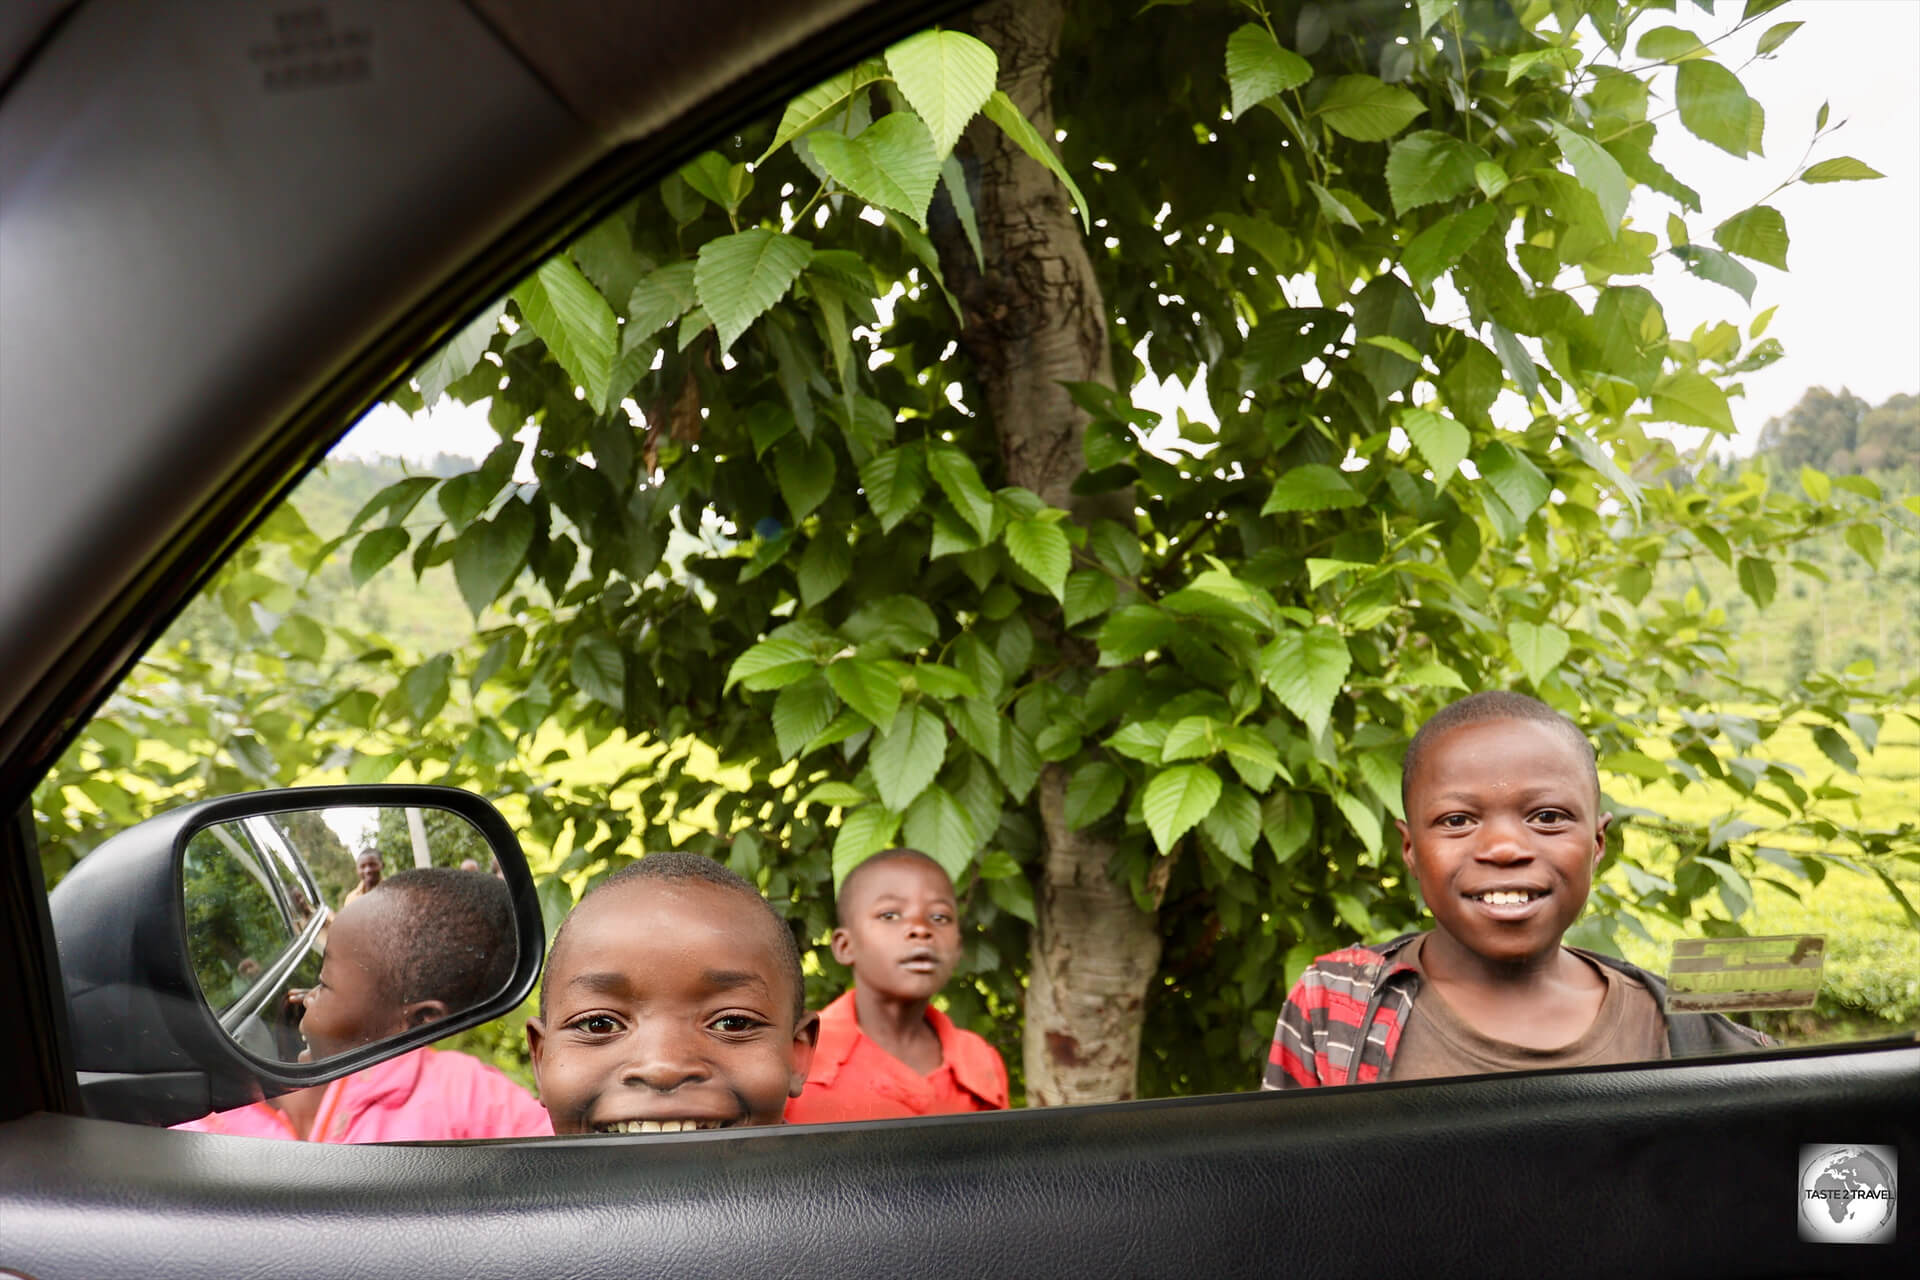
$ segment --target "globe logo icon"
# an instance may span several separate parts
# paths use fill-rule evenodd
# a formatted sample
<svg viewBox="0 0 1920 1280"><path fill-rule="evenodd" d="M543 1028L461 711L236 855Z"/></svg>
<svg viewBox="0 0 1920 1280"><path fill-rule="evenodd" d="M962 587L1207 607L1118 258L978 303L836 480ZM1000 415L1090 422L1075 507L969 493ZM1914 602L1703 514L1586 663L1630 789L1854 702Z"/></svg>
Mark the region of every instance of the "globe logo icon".
<svg viewBox="0 0 1920 1280"><path fill-rule="evenodd" d="M1896 1229L1897 1157L1892 1147L1826 1144L1805 1146L1801 1149L1799 1227L1801 1240L1823 1243L1865 1243L1892 1242Z"/></svg>

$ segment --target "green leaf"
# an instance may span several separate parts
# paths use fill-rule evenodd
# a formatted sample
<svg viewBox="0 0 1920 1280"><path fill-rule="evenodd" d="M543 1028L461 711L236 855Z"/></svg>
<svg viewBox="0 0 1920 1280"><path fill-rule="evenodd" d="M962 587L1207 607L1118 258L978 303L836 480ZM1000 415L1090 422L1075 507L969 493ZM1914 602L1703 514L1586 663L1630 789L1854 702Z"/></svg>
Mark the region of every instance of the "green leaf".
<svg viewBox="0 0 1920 1280"><path fill-rule="evenodd" d="M799 801L799 805L819 804L832 807L845 807L864 804L872 798L858 788L844 782L828 781L821 783L808 791Z"/></svg>
<svg viewBox="0 0 1920 1280"><path fill-rule="evenodd" d="M773 141L758 160L763 162L782 146L817 128L845 117L847 100L858 90L887 77L887 67L879 59L868 59L850 70L820 83L791 101L784 112Z"/></svg>
<svg viewBox="0 0 1920 1280"><path fill-rule="evenodd" d="M1253 868L1252 850L1260 835L1260 810L1258 802L1242 786L1226 785L1212 808L1202 820L1202 832L1232 863L1250 872Z"/></svg>
<svg viewBox="0 0 1920 1280"><path fill-rule="evenodd" d="M1426 663L1403 673L1400 678L1402 682L1420 687L1441 688L1453 688L1465 691L1468 687L1460 675L1451 668L1438 663Z"/></svg>
<svg viewBox="0 0 1920 1280"><path fill-rule="evenodd" d="M1014 562L1041 583L1057 599L1064 599L1065 584L1071 561L1071 548L1066 534L1057 523L1033 519L1009 521L1002 537Z"/></svg>
<svg viewBox="0 0 1920 1280"><path fill-rule="evenodd" d="M697 302L695 280L696 262L679 261L653 271L636 282L627 301L627 324L622 333L623 341L636 343L659 332L688 312Z"/></svg>
<svg viewBox="0 0 1920 1280"><path fill-rule="evenodd" d="M1309 576L1309 588L1315 589L1343 573L1352 572L1365 573L1374 569L1374 565L1364 562L1309 557L1305 562Z"/></svg>
<svg viewBox="0 0 1920 1280"><path fill-rule="evenodd" d="M833 131L820 131L808 139L815 158L836 182L871 205L899 211L924 230L927 210L939 176L941 159L927 125L914 113L895 111L874 122L853 139Z"/></svg>
<svg viewBox="0 0 1920 1280"><path fill-rule="evenodd" d="M1360 231L1364 223L1381 221L1379 215L1357 195L1345 189L1329 189L1316 182L1309 182L1309 186L1322 212L1331 221Z"/></svg>
<svg viewBox="0 0 1920 1280"><path fill-rule="evenodd" d="M979 847L982 838L966 808L942 787L935 784L926 786L905 813L903 834L907 845L933 857L953 880L958 880ZM889 741L898 741L901 736L897 734Z"/></svg>
<svg viewBox="0 0 1920 1280"><path fill-rule="evenodd" d="M947 192L973 255L976 266L983 271L985 255L978 228L978 223L964 169L956 155L948 154L941 167L940 180Z"/></svg>
<svg viewBox="0 0 1920 1280"><path fill-rule="evenodd" d="M564 254L548 260L513 292L513 298L527 324L542 341L567 375L597 404L603 400L618 346L617 324L612 308L573 263Z"/></svg>
<svg viewBox="0 0 1920 1280"><path fill-rule="evenodd" d="M1236 119L1265 99L1304 84L1312 77L1312 66L1296 54L1282 48L1266 28L1250 23L1237 29L1227 40L1225 68L1231 92L1232 114Z"/></svg>
<svg viewBox="0 0 1920 1280"><path fill-rule="evenodd" d="M846 538L836 530L824 529L809 541L796 573L796 584L800 593L803 608L811 610L833 594L845 583L851 571L853 554Z"/></svg>
<svg viewBox="0 0 1920 1280"><path fill-rule="evenodd" d="M1100 570L1084 569L1072 573L1067 579L1063 601L1063 616L1067 627L1073 627L1112 608L1118 599L1118 587L1113 579Z"/></svg>
<svg viewBox="0 0 1920 1280"><path fill-rule="evenodd" d="M818 664L812 652L798 640L788 636L776 635L760 642L740 655L729 670L725 688L730 690L734 684L741 683L749 691L763 691L782 688L804 678L817 670Z"/></svg>
<svg viewBox="0 0 1920 1280"><path fill-rule="evenodd" d="M1508 173L1498 164L1487 160L1474 166L1474 181L1483 194L1490 199L1494 198L1510 184Z"/></svg>
<svg viewBox="0 0 1920 1280"><path fill-rule="evenodd" d="M1756 54L1763 56L1774 52L1804 24L1798 20L1776 24L1768 28L1761 36L1756 45Z"/></svg>
<svg viewBox="0 0 1920 1280"><path fill-rule="evenodd" d="M1243 373L1242 384L1245 389L1294 373L1309 360L1320 357L1344 332L1349 322L1345 314L1331 309L1303 308L1277 311L1263 318L1247 337L1241 356Z"/></svg>
<svg viewBox="0 0 1920 1280"><path fill-rule="evenodd" d="M1663 62L1678 62L1707 56L1707 50L1692 32L1673 26L1663 26L1647 31L1637 42L1635 52L1638 57Z"/></svg>
<svg viewBox="0 0 1920 1280"><path fill-rule="evenodd" d="M1066 187L1080 215L1085 230L1092 230L1086 199L1052 148L1003 91L996 89L989 97L982 110L1006 135L1030 157L1043 165Z"/></svg>
<svg viewBox="0 0 1920 1280"><path fill-rule="evenodd" d="M1376 807L1360 797L1344 791L1337 791L1333 797L1335 805L1360 840L1363 848L1369 854L1378 854L1382 848L1383 827Z"/></svg>
<svg viewBox="0 0 1920 1280"><path fill-rule="evenodd" d="M1274 486L1261 509L1262 516L1287 511L1313 511L1360 506L1365 502L1365 497L1351 486L1342 472L1333 467L1317 463L1294 466Z"/></svg>
<svg viewBox="0 0 1920 1280"><path fill-rule="evenodd" d="M424 405L430 408L443 396L450 385L471 372L487 349L494 334L498 331L501 305L497 301L486 308L468 324L454 334L419 367L416 376Z"/></svg>
<svg viewBox="0 0 1920 1280"><path fill-rule="evenodd" d="M1338 696L1351 665L1351 656L1344 637L1336 630L1323 624L1304 630L1285 630L1261 652L1261 677L1288 709L1298 716L1316 738L1326 729L1334 701Z"/></svg>
<svg viewBox="0 0 1920 1280"><path fill-rule="evenodd" d="M1386 176L1390 199L1397 215L1403 216L1411 209L1453 198L1473 188L1475 165L1488 159L1484 151L1453 136L1425 129L1405 136L1393 144L1387 161Z"/></svg>
<svg viewBox="0 0 1920 1280"><path fill-rule="evenodd" d="M992 499L972 461L958 447L942 442L929 444L927 452L927 466L935 481L960 515L966 520L980 539L985 540L991 535L993 512Z"/></svg>
<svg viewBox="0 0 1920 1280"><path fill-rule="evenodd" d="M355 588L363 586L383 567L409 546L410 536L405 529L393 525L376 529L363 536L356 545L350 561L350 576Z"/></svg>
<svg viewBox="0 0 1920 1280"><path fill-rule="evenodd" d="M1164 770L1148 782L1142 794L1142 815L1161 853L1170 853L1178 839L1202 820L1213 808L1221 796L1223 784L1218 774L1204 765L1183 765Z"/></svg>
<svg viewBox="0 0 1920 1280"><path fill-rule="evenodd" d="M1728 252L1765 263L1782 270L1787 270L1788 234L1784 217L1775 209L1761 204L1749 208L1719 224L1714 231L1715 242Z"/></svg>
<svg viewBox="0 0 1920 1280"><path fill-rule="evenodd" d="M1884 533L1878 524L1860 523L1848 527L1843 537L1847 545L1857 553L1875 570L1879 570L1884 548Z"/></svg>
<svg viewBox="0 0 1920 1280"><path fill-rule="evenodd" d="M1079 767L1070 779L1064 799L1064 817L1070 829L1081 830L1102 818L1113 809L1125 791L1127 775L1117 766L1104 761L1091 761Z"/></svg>
<svg viewBox="0 0 1920 1280"><path fill-rule="evenodd" d="M844 813L834 845L832 858L835 892L852 870L874 854L892 847L901 822L901 814L878 804L868 804Z"/></svg>
<svg viewBox="0 0 1920 1280"><path fill-rule="evenodd" d="M1516 621L1508 624L1506 632L1516 660L1536 690L1540 688L1548 675L1558 668L1570 649L1570 638L1564 630L1552 623L1534 624Z"/></svg>
<svg viewBox="0 0 1920 1280"><path fill-rule="evenodd" d="M1682 260L1693 275L1736 291L1744 300L1750 302L1757 282L1753 272L1725 252L1698 245L1675 245L1671 252Z"/></svg>
<svg viewBox="0 0 1920 1280"><path fill-rule="evenodd" d="M1423 291L1447 271L1493 227L1498 215L1492 205L1481 204L1442 218L1415 237L1402 254L1402 262L1416 288Z"/></svg>
<svg viewBox="0 0 1920 1280"><path fill-rule="evenodd" d="M509 586L523 565L534 533L534 512L523 502L515 498L504 505L494 518L472 524L455 540L452 559L455 579L465 603L476 618Z"/></svg>
<svg viewBox="0 0 1920 1280"><path fill-rule="evenodd" d="M693 279L700 305L715 325L723 354L751 323L781 299L813 255L810 243L795 237L758 227L711 240L700 246Z"/></svg>
<svg viewBox="0 0 1920 1280"><path fill-rule="evenodd" d="M781 690L774 703L771 720L782 760L791 759L824 730L833 718L839 704L826 680L817 673Z"/></svg>
<svg viewBox="0 0 1920 1280"><path fill-rule="evenodd" d="M863 648L882 650L889 654L916 653L934 643L939 634L939 623L929 606L910 595L893 595L870 600L858 609L842 624L841 632Z"/></svg>
<svg viewBox="0 0 1920 1280"><path fill-rule="evenodd" d="M1836 765L1849 774L1859 775L1859 762L1846 740L1833 728L1823 725L1814 727L1812 734L1816 746Z"/></svg>
<svg viewBox="0 0 1920 1280"><path fill-rule="evenodd" d="M1267 797L1261 805L1261 829L1276 860L1283 865L1305 848L1313 834L1313 816L1310 803L1300 796L1282 792Z"/></svg>
<svg viewBox="0 0 1920 1280"><path fill-rule="evenodd" d="M929 131L936 156L945 158L966 126L993 91L999 62L993 50L976 38L957 31L934 29L910 37L886 50L886 61L897 85Z"/></svg>
<svg viewBox="0 0 1920 1280"><path fill-rule="evenodd" d="M1676 101L1682 124L1698 137L1737 157L1747 156L1752 103L1737 76L1719 63L1707 60L1682 62L1676 74Z"/></svg>
<svg viewBox="0 0 1920 1280"><path fill-rule="evenodd" d="M1631 185L1619 162L1596 142L1555 122L1551 128L1562 155L1571 166L1579 183L1593 194L1599 205L1609 233L1617 230L1626 211Z"/></svg>
<svg viewBox="0 0 1920 1280"><path fill-rule="evenodd" d="M625 660L621 650L609 635L595 632L582 636L572 646L569 656L569 673L575 687L587 698L619 710L625 710Z"/></svg>
<svg viewBox="0 0 1920 1280"><path fill-rule="evenodd" d="M938 717L918 706L903 706L897 712L890 731L869 749L869 761L881 800L890 808L902 811L931 783L944 759L947 740L945 727Z"/></svg>
<svg viewBox="0 0 1920 1280"><path fill-rule="evenodd" d="M1577 428L1564 425L1562 433L1567 443L1582 460L1611 484L1629 504L1637 517L1642 511L1643 495L1641 488L1614 460L1603 445Z"/></svg>
<svg viewBox="0 0 1920 1280"><path fill-rule="evenodd" d="M1114 612L1101 627L1098 638L1101 664L1111 666L1130 662L1166 645L1178 634L1179 625L1153 605L1127 605Z"/></svg>
<svg viewBox="0 0 1920 1280"><path fill-rule="evenodd" d="M1809 466L1803 465L1800 470L1799 476L1803 489L1814 502L1824 505L1829 501L1831 494L1831 481L1826 474Z"/></svg>
<svg viewBox="0 0 1920 1280"><path fill-rule="evenodd" d="M1523 396L1530 402L1539 395L1538 376L1529 352L1516 335L1496 322L1490 329L1494 349L1501 363Z"/></svg>
<svg viewBox="0 0 1920 1280"><path fill-rule="evenodd" d="M1730 437L1735 433L1735 426L1725 394L1718 385L1704 375L1683 371L1665 375L1655 385L1651 399L1652 416L1657 420L1706 428Z"/></svg>
<svg viewBox="0 0 1920 1280"><path fill-rule="evenodd" d="M1837 157L1813 164L1801 174L1801 181L1809 183L1826 183L1848 181L1875 180L1886 176L1870 166L1852 157Z"/></svg>
<svg viewBox="0 0 1920 1280"><path fill-rule="evenodd" d="M900 681L874 661L851 656L834 662L826 668L827 679L833 690L851 708L884 732L890 731L898 711L901 696Z"/></svg>
<svg viewBox="0 0 1920 1280"><path fill-rule="evenodd" d="M927 484L924 452L918 445L910 444L890 449L871 458L859 468L861 483L874 514L879 518L883 531L889 532L903 520L917 512Z"/></svg>
<svg viewBox="0 0 1920 1280"><path fill-rule="evenodd" d="M835 455L823 436L808 443L796 435L784 439L776 448L774 454L774 470L781 494L796 525L817 507L831 491L836 469Z"/></svg>
<svg viewBox="0 0 1920 1280"><path fill-rule="evenodd" d="M1348 74L1336 80L1313 112L1333 131L1356 141L1383 141L1397 134L1427 109L1419 99L1405 89L1388 85L1373 76Z"/></svg>
<svg viewBox="0 0 1920 1280"><path fill-rule="evenodd" d="M1458 0L1416 0L1416 11L1418 30L1416 34L1424 36L1439 21L1453 12L1457 8Z"/></svg>
<svg viewBox="0 0 1920 1280"><path fill-rule="evenodd" d="M303 614L294 613L287 615L273 631L273 641L290 656L308 661L318 661L325 655L326 637L323 628L311 618Z"/></svg>
<svg viewBox="0 0 1920 1280"><path fill-rule="evenodd" d="M1524 526L1529 517L1543 505L1551 495L1552 485L1545 475L1524 455L1495 440L1484 448L1476 461L1483 480L1512 515L1517 524Z"/></svg>
<svg viewBox="0 0 1920 1280"><path fill-rule="evenodd" d="M1770 563L1763 559L1752 557L1741 557L1738 567L1738 577L1741 588L1761 609L1767 608L1775 596L1776 586L1775 573Z"/></svg>
<svg viewBox="0 0 1920 1280"><path fill-rule="evenodd" d="M1435 487L1443 490L1467 454L1471 440L1470 432L1458 423L1432 410L1414 408L1401 411L1399 425L1431 468Z"/></svg>

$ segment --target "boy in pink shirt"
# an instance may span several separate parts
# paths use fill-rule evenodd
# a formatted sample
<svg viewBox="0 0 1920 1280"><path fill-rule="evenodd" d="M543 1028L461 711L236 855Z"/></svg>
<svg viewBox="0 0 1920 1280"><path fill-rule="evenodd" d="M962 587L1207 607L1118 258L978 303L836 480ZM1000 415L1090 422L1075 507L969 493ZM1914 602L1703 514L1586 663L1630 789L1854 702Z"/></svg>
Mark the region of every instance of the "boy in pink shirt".
<svg viewBox="0 0 1920 1280"><path fill-rule="evenodd" d="M398 873L342 907L331 926L319 979L314 987L293 997L302 1007L303 1060L321 1060L448 1016L501 990L513 970L515 951L512 907L504 882L480 873L429 868ZM176 1126L193 1131L337 1143L530 1136L550 1134L545 1112L531 1096L499 1071L463 1054L422 1048L319 1087L302 1090Z"/></svg>

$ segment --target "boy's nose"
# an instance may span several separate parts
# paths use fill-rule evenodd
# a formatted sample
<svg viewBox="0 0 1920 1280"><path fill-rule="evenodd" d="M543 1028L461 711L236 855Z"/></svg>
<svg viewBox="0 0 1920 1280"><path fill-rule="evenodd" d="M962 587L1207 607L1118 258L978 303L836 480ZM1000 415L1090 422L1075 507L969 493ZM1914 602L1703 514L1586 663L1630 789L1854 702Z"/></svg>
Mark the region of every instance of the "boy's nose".
<svg viewBox="0 0 1920 1280"><path fill-rule="evenodd" d="M1527 840L1524 823L1498 819L1483 822L1480 842L1476 851L1477 859L1504 865L1531 859L1532 853Z"/></svg>
<svg viewBox="0 0 1920 1280"><path fill-rule="evenodd" d="M695 1036L670 1032L657 1032L650 1035L636 1035L633 1039L633 1050L622 1069L622 1084L667 1092L690 1082L706 1079L708 1066L695 1050Z"/></svg>
<svg viewBox="0 0 1920 1280"><path fill-rule="evenodd" d="M906 919L907 936L915 938L930 938L933 934L929 923L924 917L916 915L909 915Z"/></svg>

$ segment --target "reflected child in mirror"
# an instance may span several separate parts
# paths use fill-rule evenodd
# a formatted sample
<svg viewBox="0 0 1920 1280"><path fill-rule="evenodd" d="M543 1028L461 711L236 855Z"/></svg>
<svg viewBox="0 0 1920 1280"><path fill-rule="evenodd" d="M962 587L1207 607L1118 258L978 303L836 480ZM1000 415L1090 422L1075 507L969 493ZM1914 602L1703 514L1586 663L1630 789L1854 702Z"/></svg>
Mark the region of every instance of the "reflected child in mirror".
<svg viewBox="0 0 1920 1280"><path fill-rule="evenodd" d="M1431 930L1375 946L1356 946L1316 958L1293 988L1277 1024L1262 1087L1276 1089L1630 1062L1746 1050L1766 1045L1766 1038L1717 1014L1668 1014L1664 982L1626 961L1563 945L1562 938L1584 908L1612 816L1603 811L1594 751L1575 723L1532 697L1495 690L1468 696L1435 713L1412 738L1403 762L1402 854L1434 922Z"/></svg>
<svg viewBox="0 0 1920 1280"><path fill-rule="evenodd" d="M489 874L425 867L397 873L343 906L330 926L318 982L312 989L288 994L301 1010L302 1061L318 1061L381 1041L473 1007L504 989L514 969L517 944L509 889ZM423 1047L316 1088L300 1090L176 1127L195 1131L343 1143L533 1136L549 1133L544 1112L528 1093L496 1069L462 1053Z"/></svg>
<svg viewBox="0 0 1920 1280"><path fill-rule="evenodd" d="M711 858L662 851L644 856L588 890L555 934L541 990L539 1015L526 1026L540 1098L557 1134L669 1132L781 1124L787 1100L800 1092L813 1052L819 1020L806 1010L799 949L788 926L751 884Z"/></svg>
<svg viewBox="0 0 1920 1280"><path fill-rule="evenodd" d="M786 1107L788 1121L798 1123L861 1120L1004 1109L1008 1104L1008 1077L1001 1055L981 1036L960 1028L930 1003L951 978L962 948L956 895L951 879L938 862L916 849L896 848L872 856L848 873L835 900L838 924L830 939L833 957L853 970L854 986L822 1011L820 1038L804 1092Z"/></svg>

